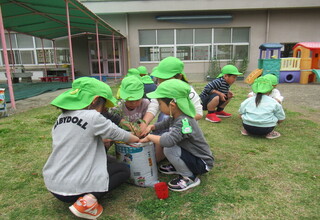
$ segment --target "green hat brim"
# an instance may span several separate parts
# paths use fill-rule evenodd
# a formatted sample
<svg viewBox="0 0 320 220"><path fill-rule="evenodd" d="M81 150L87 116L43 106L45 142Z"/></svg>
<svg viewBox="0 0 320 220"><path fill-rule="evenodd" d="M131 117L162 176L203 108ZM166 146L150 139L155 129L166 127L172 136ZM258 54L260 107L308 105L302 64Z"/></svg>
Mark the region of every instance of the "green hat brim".
<svg viewBox="0 0 320 220"><path fill-rule="evenodd" d="M120 89L120 98L128 101L132 101L139 100L143 97L144 93L144 91L128 92L125 91Z"/></svg>
<svg viewBox="0 0 320 220"><path fill-rule="evenodd" d="M235 75L240 76L238 75L243 75L243 73L239 73L238 71L238 73L234 72L235 73L221 73L216 77L219 78L227 74Z"/></svg>
<svg viewBox="0 0 320 220"><path fill-rule="evenodd" d="M170 79L163 82L159 85L155 91L148 93L147 92L147 97L150 98L155 98L157 99L162 98L166 98L173 99L174 101L178 106L181 111L185 114L191 116L189 117L194 117L196 113L194 105L190 99L189 97L191 89L191 86L187 83L181 80L177 79Z"/></svg>
<svg viewBox="0 0 320 220"><path fill-rule="evenodd" d="M84 108L90 105L94 99L94 98L98 96L99 95L95 95L82 91L80 90L82 89L71 89L64 92L55 98L50 104L63 109L70 110L79 110ZM108 100L106 97L102 97L106 99L106 107L114 107L116 102L116 99L112 96L107 98L109 98Z"/></svg>

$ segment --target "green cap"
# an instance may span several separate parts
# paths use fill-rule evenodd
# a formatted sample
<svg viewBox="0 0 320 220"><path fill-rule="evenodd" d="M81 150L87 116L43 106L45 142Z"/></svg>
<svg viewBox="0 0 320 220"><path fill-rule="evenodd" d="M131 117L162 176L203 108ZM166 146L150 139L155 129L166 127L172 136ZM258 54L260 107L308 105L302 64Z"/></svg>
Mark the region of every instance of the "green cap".
<svg viewBox="0 0 320 220"><path fill-rule="evenodd" d="M241 75L243 74L239 72L237 68L238 67L236 67L233 65L226 65L221 69L221 73L220 73L217 78L219 78L227 74L237 75Z"/></svg>
<svg viewBox="0 0 320 220"><path fill-rule="evenodd" d="M153 84L154 82L149 75L145 75L141 77L141 82L142 80L143 84Z"/></svg>
<svg viewBox="0 0 320 220"><path fill-rule="evenodd" d="M113 97L111 88L105 83L94 78L88 77L81 77L72 82L72 89L65 92L56 97L51 103L53 105L63 109L70 110L79 110L84 108L90 105L96 96L104 97L107 101L106 106L109 107L113 107L117 100Z"/></svg>
<svg viewBox="0 0 320 220"><path fill-rule="evenodd" d="M126 76L126 77L131 76L137 76L135 77L140 78L140 73L138 69L134 68L130 68L128 71L127 75Z"/></svg>
<svg viewBox="0 0 320 220"><path fill-rule="evenodd" d="M264 75L264 77L270 80L272 84L273 85L277 85L278 83L278 77L273 74L268 74Z"/></svg>
<svg viewBox="0 0 320 220"><path fill-rule="evenodd" d="M158 66L155 66L152 70L151 75L157 70Z"/></svg>
<svg viewBox="0 0 320 220"><path fill-rule="evenodd" d="M144 93L144 86L140 79L139 79L135 76L128 76L123 79L120 86L120 98L128 101L132 101L139 100L143 97Z"/></svg>
<svg viewBox="0 0 320 220"><path fill-rule="evenodd" d="M173 77L178 74L182 74L184 81L188 81L184 72L184 63L179 59L178 58L169 56L161 61L160 62L156 69L154 68L151 75L158 78L163 79L169 79Z"/></svg>
<svg viewBox="0 0 320 220"><path fill-rule="evenodd" d="M252 87L253 92L257 94L258 93L267 93L271 91L272 91L273 88L271 80L263 76L256 78L255 80L251 87Z"/></svg>
<svg viewBox="0 0 320 220"><path fill-rule="evenodd" d="M140 75L148 75L148 71L146 67L144 66L140 66L136 69L139 71Z"/></svg>
<svg viewBox="0 0 320 220"><path fill-rule="evenodd" d="M175 79L171 79L165 81L160 84L154 92L148 93L147 92L147 97L150 98L170 98L174 99L175 102L183 113L190 116L190 117L194 117L196 113L194 105L190 99L189 96L191 88L190 85L185 82L181 80Z"/></svg>

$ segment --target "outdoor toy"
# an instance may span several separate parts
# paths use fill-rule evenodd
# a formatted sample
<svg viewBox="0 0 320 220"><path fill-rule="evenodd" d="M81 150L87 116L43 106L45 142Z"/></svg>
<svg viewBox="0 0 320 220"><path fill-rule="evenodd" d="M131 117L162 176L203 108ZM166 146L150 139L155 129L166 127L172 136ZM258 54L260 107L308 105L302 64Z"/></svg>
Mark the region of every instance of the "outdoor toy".
<svg viewBox="0 0 320 220"><path fill-rule="evenodd" d="M281 58L281 49L283 45L276 43L267 43L260 45L260 55L258 61L258 69L251 72L245 80L245 83L252 84L257 77L265 75L271 73L277 76L279 80L279 83L295 83L306 84L317 81L320 82L320 42L303 42L296 44L293 48L293 57L285 58Z"/></svg>

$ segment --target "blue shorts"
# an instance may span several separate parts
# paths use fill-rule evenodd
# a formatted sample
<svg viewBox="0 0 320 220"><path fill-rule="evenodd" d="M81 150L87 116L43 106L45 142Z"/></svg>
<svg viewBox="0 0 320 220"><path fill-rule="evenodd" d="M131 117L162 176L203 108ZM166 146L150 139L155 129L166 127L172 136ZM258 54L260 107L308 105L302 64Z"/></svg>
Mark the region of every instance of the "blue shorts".
<svg viewBox="0 0 320 220"><path fill-rule="evenodd" d="M209 95L204 97L205 98L201 98L202 106L203 106L203 110L207 110L207 106L210 101L217 96L219 96L218 94L214 93L213 93ZM221 106L221 105L226 102L224 101L220 101L220 97L219 100L219 105L217 107ZM226 100L228 99L226 96Z"/></svg>
<svg viewBox="0 0 320 220"><path fill-rule="evenodd" d="M182 148L181 149L181 158L190 170L194 175L198 175L203 174L209 171L206 164L202 159L195 156L186 150Z"/></svg>

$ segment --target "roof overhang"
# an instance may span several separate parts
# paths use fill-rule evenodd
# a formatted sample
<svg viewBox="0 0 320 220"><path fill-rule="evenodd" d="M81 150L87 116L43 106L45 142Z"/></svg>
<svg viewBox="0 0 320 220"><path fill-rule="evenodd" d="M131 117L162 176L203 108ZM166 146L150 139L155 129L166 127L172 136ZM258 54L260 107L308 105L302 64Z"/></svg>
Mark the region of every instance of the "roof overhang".
<svg viewBox="0 0 320 220"><path fill-rule="evenodd" d="M82 4L76 0L4 0L0 0L0 4L3 16L4 28L8 31L12 31L22 33L40 38L53 40L54 39L68 36L67 5L68 2L71 35L88 34L96 34L96 24L98 29L99 34L123 38L124 36L95 14L88 9Z"/></svg>

